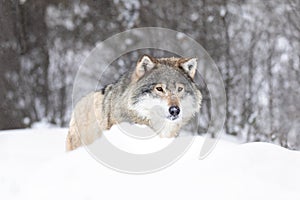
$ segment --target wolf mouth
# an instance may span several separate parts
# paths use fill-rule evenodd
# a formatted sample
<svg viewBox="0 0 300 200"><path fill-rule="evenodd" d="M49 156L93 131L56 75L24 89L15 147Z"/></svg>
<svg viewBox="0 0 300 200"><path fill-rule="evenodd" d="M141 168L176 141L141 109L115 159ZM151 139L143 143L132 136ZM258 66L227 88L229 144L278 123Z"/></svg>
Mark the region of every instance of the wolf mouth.
<svg viewBox="0 0 300 200"><path fill-rule="evenodd" d="M173 121L179 118L178 114L177 116L173 116L171 115L167 117L169 120Z"/></svg>

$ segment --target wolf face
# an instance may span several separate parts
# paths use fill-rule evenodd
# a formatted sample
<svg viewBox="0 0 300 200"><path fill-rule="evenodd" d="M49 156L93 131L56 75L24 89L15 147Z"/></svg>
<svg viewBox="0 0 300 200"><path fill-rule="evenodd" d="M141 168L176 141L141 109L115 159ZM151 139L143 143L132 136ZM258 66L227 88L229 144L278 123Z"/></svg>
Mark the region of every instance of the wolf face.
<svg viewBox="0 0 300 200"><path fill-rule="evenodd" d="M199 112L202 96L193 79L197 68L197 62L195 58L154 58L147 55L144 55L137 64L135 71L132 76L132 80L134 81L131 93L131 99L129 107L136 112L138 116L145 120L149 121L149 125L156 131L163 136L171 137L176 136L180 128L190 120L195 113Z"/></svg>

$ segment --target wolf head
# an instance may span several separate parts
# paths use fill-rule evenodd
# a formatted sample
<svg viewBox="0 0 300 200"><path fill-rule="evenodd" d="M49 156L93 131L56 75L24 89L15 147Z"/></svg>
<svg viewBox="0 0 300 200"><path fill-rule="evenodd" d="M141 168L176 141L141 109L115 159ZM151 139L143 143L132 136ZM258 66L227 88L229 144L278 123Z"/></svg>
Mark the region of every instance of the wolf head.
<svg viewBox="0 0 300 200"><path fill-rule="evenodd" d="M129 103L132 110L136 112L138 116L145 120L149 120L152 127L156 124L166 123L180 126L180 125L184 124L192 118L194 114L198 112L200 108L202 96L194 81L194 77L197 69L197 58L155 58L148 55L143 55L137 63L134 73L132 75L132 87L130 101Z"/></svg>

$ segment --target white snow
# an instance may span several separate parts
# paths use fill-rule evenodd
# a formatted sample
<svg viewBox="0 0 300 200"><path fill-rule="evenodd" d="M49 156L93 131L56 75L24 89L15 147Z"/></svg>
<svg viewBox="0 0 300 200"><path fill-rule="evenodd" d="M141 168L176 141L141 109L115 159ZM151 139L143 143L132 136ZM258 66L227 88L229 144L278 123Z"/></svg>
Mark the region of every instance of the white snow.
<svg viewBox="0 0 300 200"><path fill-rule="evenodd" d="M212 22L214 20L214 16L210 15L211 16L208 16L207 20L208 22Z"/></svg>
<svg viewBox="0 0 300 200"><path fill-rule="evenodd" d="M26 0L21 0L19 1L22 6L25 2L26 4Z"/></svg>
<svg viewBox="0 0 300 200"><path fill-rule="evenodd" d="M227 11L225 7L221 7L220 12L220 16L224 17L226 15Z"/></svg>
<svg viewBox="0 0 300 200"><path fill-rule="evenodd" d="M181 159L171 166L159 172L143 175L131 175L114 171L100 164L83 148L66 153L64 149L65 138L67 133L67 129L51 128L40 127L39 129L30 129L6 131L0 132L0 199L7 200L13 199L44 200L65 200L70 199L74 200L123 199L198 199L231 199L272 199L299 199L300 193L299 187L300 183L300 152L291 151L271 144L263 143L236 144L222 140L217 145L212 154L203 160L197 160L204 138L198 136L191 147ZM121 140L120 134L114 129L104 134L109 135L110 140ZM169 139L162 139L163 143ZM136 147L143 148L143 145Z"/></svg>
<svg viewBox="0 0 300 200"><path fill-rule="evenodd" d="M200 16L199 17L199 13L195 12L190 15L190 20L194 22L194 21L198 20Z"/></svg>

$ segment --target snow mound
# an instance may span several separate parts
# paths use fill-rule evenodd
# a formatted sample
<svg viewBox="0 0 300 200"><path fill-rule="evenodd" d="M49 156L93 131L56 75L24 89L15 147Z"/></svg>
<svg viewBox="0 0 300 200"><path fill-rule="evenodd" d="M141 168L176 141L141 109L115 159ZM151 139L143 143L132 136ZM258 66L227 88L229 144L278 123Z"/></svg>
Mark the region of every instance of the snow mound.
<svg viewBox="0 0 300 200"><path fill-rule="evenodd" d="M58 129L28 129L15 131L0 131L0 199L6 199L50 200L57 199L88 200L99 199L199 199L273 199L298 199L300 195L299 187L300 183L300 152L291 151L271 144L263 143L235 144L221 140L212 153L205 160L198 160L199 153L204 139L197 136L191 147L181 159L171 166L159 172L143 175L134 175L119 173L100 164L83 148L67 153L63 150L67 129ZM113 131L108 134L118 134Z"/></svg>

